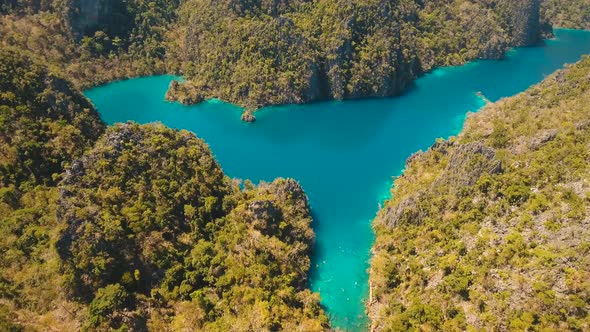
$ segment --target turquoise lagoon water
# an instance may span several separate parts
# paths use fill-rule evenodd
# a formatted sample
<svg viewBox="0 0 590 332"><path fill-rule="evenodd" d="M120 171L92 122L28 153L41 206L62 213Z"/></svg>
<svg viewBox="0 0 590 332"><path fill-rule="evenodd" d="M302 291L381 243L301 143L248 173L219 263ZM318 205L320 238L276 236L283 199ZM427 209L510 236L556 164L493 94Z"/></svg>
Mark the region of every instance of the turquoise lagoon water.
<svg viewBox="0 0 590 332"><path fill-rule="evenodd" d="M538 47L515 49L503 61L478 61L464 66L439 69L417 80L413 88L402 97L334 102L322 102L305 105L272 107L256 112L257 123L247 124L240 121L241 108L215 100L190 107L165 102L164 98L171 76L148 77L113 83L86 91L105 121L111 124L131 120L141 123L159 121L171 127L193 131L207 142L228 176L255 181L270 181L277 177L292 177L300 182L308 195L312 209L316 236L310 281L311 290L319 292L334 327L355 331L368 329L364 303L368 296L368 264L373 237L370 226L381 202L388 197L393 176L400 174L408 157L416 151L427 148L439 137L445 138L459 133L468 111L477 111L483 103L475 93L479 91L492 101L521 92L565 64L577 61L582 54L590 52L590 32L557 29L555 38Z"/></svg>

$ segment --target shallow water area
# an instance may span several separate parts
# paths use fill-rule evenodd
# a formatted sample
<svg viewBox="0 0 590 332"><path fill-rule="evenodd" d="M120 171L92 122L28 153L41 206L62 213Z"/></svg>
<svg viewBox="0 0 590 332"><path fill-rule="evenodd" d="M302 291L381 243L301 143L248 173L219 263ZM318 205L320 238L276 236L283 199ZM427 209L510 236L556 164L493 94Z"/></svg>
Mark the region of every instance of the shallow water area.
<svg viewBox="0 0 590 332"><path fill-rule="evenodd" d="M464 66L439 69L417 80L413 88L401 97L270 107L256 112L257 122L249 124L240 121L241 108L218 101L212 101L189 107L164 101L164 96L172 76L155 76L117 82L86 91L106 122L111 123L132 120L141 123L159 121L171 127L193 131L207 142L227 175L254 181L271 181L277 177L293 177L301 183L310 200L316 236L310 281L312 290L319 292L334 327L355 331L368 329L364 303L368 296L367 269L373 237L370 226L380 203L386 198L394 176L400 174L408 157L416 151L427 148L439 137L446 138L459 132L468 112L478 110L484 103L477 92L492 101L521 92L565 64L576 62L582 54L590 52L590 31L556 30L556 38L536 47L520 48L510 52L504 61L478 61Z"/></svg>

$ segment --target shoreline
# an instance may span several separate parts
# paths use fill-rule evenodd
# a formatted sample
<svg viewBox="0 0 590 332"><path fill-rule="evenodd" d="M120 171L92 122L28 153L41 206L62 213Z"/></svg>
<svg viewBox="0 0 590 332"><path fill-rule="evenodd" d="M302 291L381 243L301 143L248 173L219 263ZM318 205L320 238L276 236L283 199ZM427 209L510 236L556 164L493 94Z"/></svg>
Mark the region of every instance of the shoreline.
<svg viewBox="0 0 590 332"><path fill-rule="evenodd" d="M533 45L517 46L510 47L498 58L474 58L457 65L443 66L437 66L421 72L417 76L407 83L407 87L393 94L381 96L360 96L346 97L342 99L337 99L328 97L312 99L307 101L286 103L264 104L260 106L252 107L248 106L245 102L227 100L216 96L206 96L209 94L203 93L201 98L195 98L198 102L186 104L175 98L172 97L166 101L173 102L177 102L187 106L197 105L203 102L207 102L211 100L220 100L226 103L229 103L242 109L243 114L250 113L254 115L258 111L274 107L304 105L325 102L374 99L393 98L399 97L404 95L411 91L416 81L421 78L431 75L440 70L462 67L482 61L505 61L508 55L518 49L542 46L546 41L557 39L555 35L556 31L577 31L588 32L590 30L576 29L570 29L557 27L553 27L550 37L541 39ZM191 80L186 78L180 73L171 74L167 73L159 74L155 73L152 75L130 77L100 84L84 90L88 90L93 88L131 79L154 76L174 76L181 86L185 86L186 84L190 84ZM248 123L254 121L244 121ZM170 89L168 89L167 94L169 93Z"/></svg>

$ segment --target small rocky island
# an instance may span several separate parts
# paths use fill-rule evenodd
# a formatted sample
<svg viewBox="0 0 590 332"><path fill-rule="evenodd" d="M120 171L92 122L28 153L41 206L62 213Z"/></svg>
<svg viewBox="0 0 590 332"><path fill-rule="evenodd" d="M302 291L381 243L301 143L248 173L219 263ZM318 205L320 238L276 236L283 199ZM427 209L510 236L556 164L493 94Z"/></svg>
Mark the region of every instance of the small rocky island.
<svg viewBox="0 0 590 332"><path fill-rule="evenodd" d="M242 113L241 118L242 121L251 123L256 121L256 117L254 116L252 111L248 110L247 110Z"/></svg>

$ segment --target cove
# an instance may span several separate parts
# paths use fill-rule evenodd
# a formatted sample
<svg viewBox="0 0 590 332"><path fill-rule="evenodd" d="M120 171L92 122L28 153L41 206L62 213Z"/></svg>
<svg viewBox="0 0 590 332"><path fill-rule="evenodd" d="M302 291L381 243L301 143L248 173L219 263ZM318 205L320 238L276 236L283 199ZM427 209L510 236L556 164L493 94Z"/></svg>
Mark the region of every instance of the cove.
<svg viewBox="0 0 590 332"><path fill-rule="evenodd" d="M272 181L275 177L290 177L299 180L308 195L312 209L316 237L310 279L311 289L320 293L323 305L330 316L333 327L354 331L368 329L364 303L368 297L368 263L373 236L369 225L382 201L388 197L393 176L401 173L407 158L416 151L428 148L439 137L446 138L459 132L467 113L481 108L484 102L476 95L478 91L492 101L521 92L565 64L576 62L582 54L590 52L590 31L555 30L556 38L537 47L521 48L511 51L505 60L473 62L463 66L439 69L417 80L411 90L399 97L270 107L256 112L257 122L249 124L240 121L241 108L214 100L190 107L164 102L164 95L172 76L147 77L112 83L85 92L95 105L103 118L109 124L131 120L141 123L159 121L170 127L191 130L207 142L227 175L244 179Z"/></svg>

